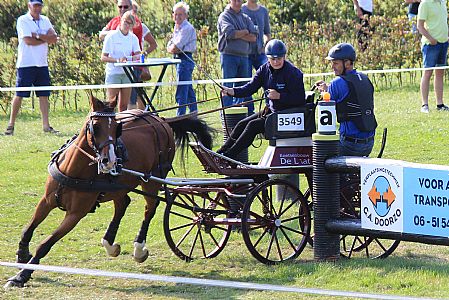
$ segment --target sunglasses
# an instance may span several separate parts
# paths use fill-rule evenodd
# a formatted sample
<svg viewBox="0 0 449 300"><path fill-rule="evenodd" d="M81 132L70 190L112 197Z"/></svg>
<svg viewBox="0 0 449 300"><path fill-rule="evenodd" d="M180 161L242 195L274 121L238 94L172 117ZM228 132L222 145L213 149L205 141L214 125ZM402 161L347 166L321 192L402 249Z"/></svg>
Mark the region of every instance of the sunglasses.
<svg viewBox="0 0 449 300"><path fill-rule="evenodd" d="M127 5L122 5L124 6L120 5L117 7L120 9L129 9L129 6Z"/></svg>

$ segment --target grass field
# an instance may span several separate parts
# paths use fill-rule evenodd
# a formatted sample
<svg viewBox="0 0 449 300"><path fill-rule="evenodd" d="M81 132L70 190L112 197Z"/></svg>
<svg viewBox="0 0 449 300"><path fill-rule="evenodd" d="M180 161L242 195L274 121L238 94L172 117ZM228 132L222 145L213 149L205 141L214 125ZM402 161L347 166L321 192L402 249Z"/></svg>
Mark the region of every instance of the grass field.
<svg viewBox="0 0 449 300"><path fill-rule="evenodd" d="M68 235L54 246L41 264L99 269L124 272L145 273L213 279L244 281L326 289L348 290L369 293L382 293L406 296L445 297L449 296L449 248L404 242L387 260L371 260L358 258L330 263L318 263L313 261L313 251L309 246L296 261L276 266L266 266L257 262L248 252L240 235L234 231L225 250L217 258L186 263L174 256L165 241L162 228L163 202L151 225L147 242L150 252L149 260L139 265L132 260L133 241L142 220L144 202L140 196L132 195L133 200L123 220L116 241L122 245L122 254L116 258L108 258L100 245L100 241L112 216L112 203L102 204L95 214L90 214ZM42 133L38 110L32 111L28 101L16 125L16 134L12 137L0 136L0 261L14 261L21 230L30 218L41 195L47 174L46 168L51 152L56 149L81 128L87 113L87 100L83 99L81 104L85 109L78 112L67 111L59 108L51 112L51 124L63 133L59 137ZM309 299L315 296L281 293L263 292L130 280L47 273L37 271L25 289L0 290L0 299L143 299L147 298L170 299ZM420 114L419 87L411 86L406 88L384 90L376 93L376 113L380 129L387 126L389 134L384 157L414 162L448 165L449 113L436 111L432 96L430 114ZM31 244L31 250L54 229L64 215L60 210L54 210L49 217L36 231ZM182 170L177 156L176 176L196 177L205 176L195 156L191 152L186 160L186 169ZM13 269L0 267L0 284L4 284L8 278L17 272ZM221 126L217 114L206 119L214 128ZM256 160L263 152L263 146L251 151L251 160ZM0 115L0 130L6 128L7 116ZM379 129L373 154L378 151L381 138ZM200 108L205 110L217 106L215 102ZM220 145L221 137L216 136L216 146ZM449 99L449 88L446 84L446 99Z"/></svg>

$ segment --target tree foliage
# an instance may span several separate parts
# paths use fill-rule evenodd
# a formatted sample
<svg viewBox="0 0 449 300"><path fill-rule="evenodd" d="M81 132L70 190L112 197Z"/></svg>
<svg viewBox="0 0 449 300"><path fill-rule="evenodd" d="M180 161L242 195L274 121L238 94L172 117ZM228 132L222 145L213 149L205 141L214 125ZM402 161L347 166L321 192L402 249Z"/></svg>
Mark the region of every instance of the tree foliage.
<svg viewBox="0 0 449 300"><path fill-rule="evenodd" d="M272 36L284 40L289 48L289 59L306 73L329 72L329 67L323 59L332 45L339 42L348 42L358 45L355 36L358 24L351 0L267 0L262 2L269 9L272 28ZM50 47L49 62L53 85L102 84L104 77L104 65L99 61L102 44L97 34L117 12L114 0L45 0L43 14L49 17L59 34L60 40L57 44ZM367 69L418 67L421 59L419 37L410 33L410 24L406 17L406 7L396 2L374 0L374 17L371 18L372 30L368 49L364 52L358 51L357 65ZM216 47L217 41L217 19L227 2L210 0L187 0L190 7L189 19L198 32L198 50L194 57L198 66L195 70L194 77L204 78L204 71L215 77L221 77L219 57ZM173 28L172 9L175 0L137 0L141 7L139 15L159 41L159 48L156 52L155 56L166 56L165 47ZM27 11L26 3L21 0L5 0L0 3L1 12L0 17L0 41L6 53L15 60L16 47L10 46L17 43L15 25L17 17ZM0 85L11 85L11 74L15 74L14 60L0 66L4 72L0 76ZM385 75L380 75L379 80L387 80ZM56 97L62 97L65 104L63 92ZM0 104L4 108L7 104Z"/></svg>

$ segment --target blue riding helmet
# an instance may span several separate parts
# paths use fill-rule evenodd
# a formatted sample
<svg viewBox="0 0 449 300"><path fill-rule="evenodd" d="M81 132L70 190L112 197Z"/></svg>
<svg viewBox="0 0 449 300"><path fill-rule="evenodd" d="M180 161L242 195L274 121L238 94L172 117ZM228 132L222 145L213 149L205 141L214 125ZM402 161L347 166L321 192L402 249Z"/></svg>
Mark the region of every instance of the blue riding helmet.
<svg viewBox="0 0 449 300"><path fill-rule="evenodd" d="M280 40L276 39L271 39L266 45L265 49L265 53L268 57L273 58L283 57L287 54L287 49L284 43Z"/></svg>
<svg viewBox="0 0 449 300"><path fill-rule="evenodd" d="M356 59L356 53L354 48L351 44L347 43L341 43L334 46L330 49L327 57L325 58L328 60L346 60L355 61Z"/></svg>

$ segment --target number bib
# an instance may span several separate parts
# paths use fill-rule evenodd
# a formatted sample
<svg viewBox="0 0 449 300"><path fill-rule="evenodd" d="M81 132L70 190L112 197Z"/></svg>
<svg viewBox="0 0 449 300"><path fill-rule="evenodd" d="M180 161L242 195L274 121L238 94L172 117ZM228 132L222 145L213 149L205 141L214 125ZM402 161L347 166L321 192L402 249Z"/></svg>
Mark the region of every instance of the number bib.
<svg viewBox="0 0 449 300"><path fill-rule="evenodd" d="M277 131L304 131L304 113L292 113L288 114L279 114L277 115L278 119L277 120Z"/></svg>

